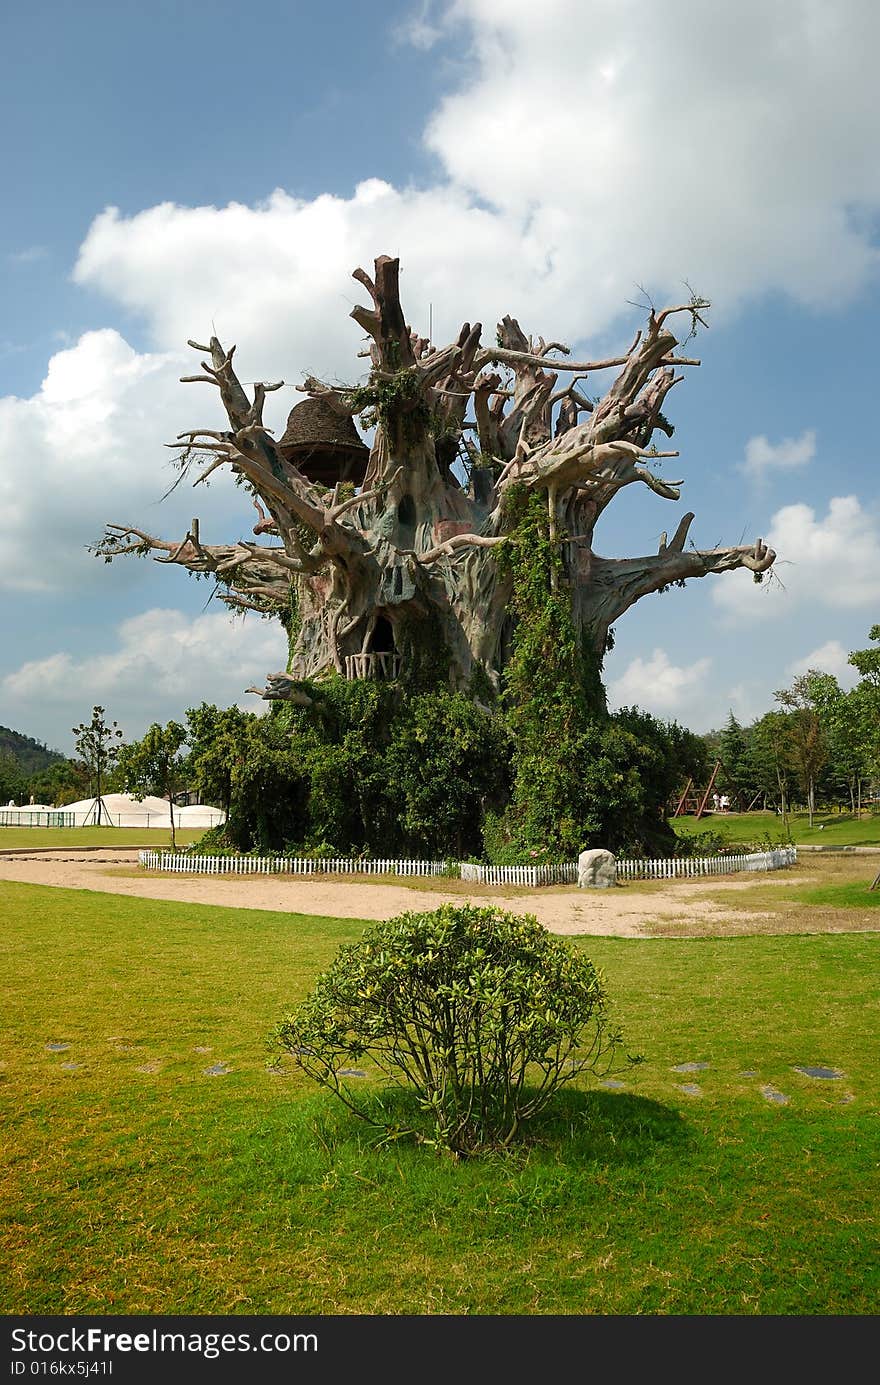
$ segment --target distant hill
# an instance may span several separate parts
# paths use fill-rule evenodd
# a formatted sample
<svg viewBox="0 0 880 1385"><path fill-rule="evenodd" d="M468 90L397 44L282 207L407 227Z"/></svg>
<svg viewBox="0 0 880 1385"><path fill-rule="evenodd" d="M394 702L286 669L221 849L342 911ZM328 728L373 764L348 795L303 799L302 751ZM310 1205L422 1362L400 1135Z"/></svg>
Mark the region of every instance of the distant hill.
<svg viewBox="0 0 880 1385"><path fill-rule="evenodd" d="M48 748L43 744L30 737L0 725L0 755L7 754L12 756L20 766L25 776L31 776L66 758L62 753Z"/></svg>

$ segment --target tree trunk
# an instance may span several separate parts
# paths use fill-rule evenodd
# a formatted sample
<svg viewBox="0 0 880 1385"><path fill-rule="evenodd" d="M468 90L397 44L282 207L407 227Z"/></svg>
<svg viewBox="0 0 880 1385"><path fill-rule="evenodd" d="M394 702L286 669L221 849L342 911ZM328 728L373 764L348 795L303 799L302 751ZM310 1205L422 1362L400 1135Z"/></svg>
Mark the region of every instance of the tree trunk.
<svg viewBox="0 0 880 1385"><path fill-rule="evenodd" d="M210 356L195 379L217 386L231 426L227 431L195 429L179 436L180 462L186 472L207 452L208 464L195 481L226 463L249 490L260 518L254 534L268 536L269 543L203 544L196 519L182 542L164 541L131 526L110 525L97 550L102 556L153 551L159 560L215 576L219 598L235 608L277 615L289 628L289 665L255 690L268 699L310 700L301 683L334 672L346 678L399 679L409 687L426 678L459 689L499 688L511 653L513 626L511 565L498 562L500 546L517 544L515 497L537 493L546 509L547 533L558 560L547 568L548 588L566 593L576 636L600 667L613 623L643 596L706 574L748 567L759 581L776 557L760 539L751 545L705 550L685 547L693 514L683 516L670 542L664 533L657 552L636 558L606 559L593 549L594 528L606 508L628 484L644 484L664 499L678 500L682 482L663 480L650 465L677 452L659 452L650 439L673 431L660 408L671 388L685 377L675 371L700 362L674 353L678 342L666 324L682 313L694 332L706 304L696 299L651 315L627 353L605 361L568 361L568 347L527 336L510 316L499 322L495 346L481 346L482 325L465 323L455 342L440 349L409 331L398 298L398 260L380 256L372 279L360 268L353 273L372 301L350 314L368 335L370 368L368 383L344 390L309 377L299 388L351 431L354 416L375 432L362 482L353 495L331 445L316 443L311 453L276 440L261 422L265 395L280 385L258 384L249 400L232 367L234 347L191 345ZM590 401L577 387L586 375L610 369L618 373L603 398ZM322 445L320 477L315 458Z"/></svg>

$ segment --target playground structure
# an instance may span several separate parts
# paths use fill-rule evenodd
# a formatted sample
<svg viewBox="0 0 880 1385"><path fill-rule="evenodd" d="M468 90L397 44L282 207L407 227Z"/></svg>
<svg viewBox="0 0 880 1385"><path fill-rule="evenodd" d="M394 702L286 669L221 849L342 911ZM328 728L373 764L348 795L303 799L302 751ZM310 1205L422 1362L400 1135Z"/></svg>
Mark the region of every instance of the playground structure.
<svg viewBox="0 0 880 1385"><path fill-rule="evenodd" d="M687 814L699 819L708 813L718 811L715 805L719 798L717 792L713 794L719 773L725 768L722 761L716 760L707 784L703 787L696 786L692 778L688 779L670 815L674 818ZM723 811L749 812L763 796L759 790L746 804L747 795L736 789L724 793L720 800Z"/></svg>

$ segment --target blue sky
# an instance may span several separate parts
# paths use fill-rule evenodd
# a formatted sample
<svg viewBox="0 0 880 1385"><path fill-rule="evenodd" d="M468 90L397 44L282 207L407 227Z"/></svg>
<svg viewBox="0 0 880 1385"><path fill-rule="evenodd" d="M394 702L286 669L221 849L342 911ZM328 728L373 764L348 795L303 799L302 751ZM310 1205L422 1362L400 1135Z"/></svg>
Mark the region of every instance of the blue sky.
<svg viewBox="0 0 880 1385"><path fill-rule="evenodd" d="M173 479L162 445L185 426L214 424L215 401L176 380L193 369L186 338L235 340L243 379L284 378L270 421L281 426L305 372L358 379L359 332L347 315L361 293L350 272L383 252L401 257L403 302L413 325L449 341L465 319L493 326L508 311L528 330L595 356L629 342L641 315L631 300L681 301L685 282L713 302L709 329L690 347L704 362L667 400L681 455L664 474L685 477L680 505L624 491L606 515L596 545L610 557L651 551L688 508L699 548L767 538L778 550L777 579L757 587L745 573L716 576L642 601L619 622L605 674L613 704L634 703L699 730L722 724L731 708L745 722L772 706L774 691L812 663L847 677L846 656L880 617L880 502L870 400L876 396L880 104L871 63L880 43L880 9L862 0L711 6L700 0L571 0L309 5L268 0L255 15L221 0L210 6L82 2L40 3L5 14L0 136L7 197L0 233L4 312L0 337L0 721L70 752L72 727L101 702L131 737L203 700L261 706L245 689L284 664L282 632L257 618L233 622L200 582L146 560L104 565L86 551L108 521L134 522L166 537L180 536L196 513L210 542L236 538L254 523L228 482L159 500Z"/></svg>

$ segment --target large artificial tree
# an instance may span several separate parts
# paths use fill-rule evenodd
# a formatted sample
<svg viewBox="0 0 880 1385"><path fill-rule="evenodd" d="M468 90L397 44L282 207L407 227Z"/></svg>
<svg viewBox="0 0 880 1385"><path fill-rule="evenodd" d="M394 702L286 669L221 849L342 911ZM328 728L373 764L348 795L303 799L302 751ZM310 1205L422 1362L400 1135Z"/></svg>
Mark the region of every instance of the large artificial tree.
<svg viewBox="0 0 880 1385"><path fill-rule="evenodd" d="M514 318L504 317L492 343L483 344L482 324L464 324L455 342L440 348L411 331L399 302L397 258L377 258L373 276L354 270L370 301L350 313L368 339L369 374L365 382L345 389L308 376L298 388L308 396L290 415L287 432L277 439L263 421L265 397L280 385L259 382L249 397L233 369L234 346L189 344L206 356L195 379L218 387L229 428L194 428L177 439L184 470L204 461L195 481L226 465L249 491L258 516L252 536L221 544L204 542L196 520L183 539L169 541L127 524L110 524L97 550L106 558L137 551L215 578L219 598L233 607L279 616L291 636L288 669L269 675L263 697L309 702L303 683L334 671L348 678L408 679L431 669L437 681L484 698L502 684L525 608L514 589L528 554L510 552L534 539L522 515L540 508L550 560L538 575L555 602L564 601L581 655L599 669L613 623L641 597L687 579L746 567L759 579L776 557L763 542L701 550L688 543L690 512L654 553L624 558L601 557L593 547L596 522L624 486L642 484L664 499L678 501L681 483L660 478L656 459L678 455L654 446L654 436L674 431L663 412L667 394L698 361L679 353L672 321L684 321L688 340L707 305L697 299L650 314L627 352L607 360L572 361L567 346L526 335ZM591 400L581 387L585 377L614 368L617 375L602 397ZM354 417L373 438L368 450L354 427Z"/></svg>

